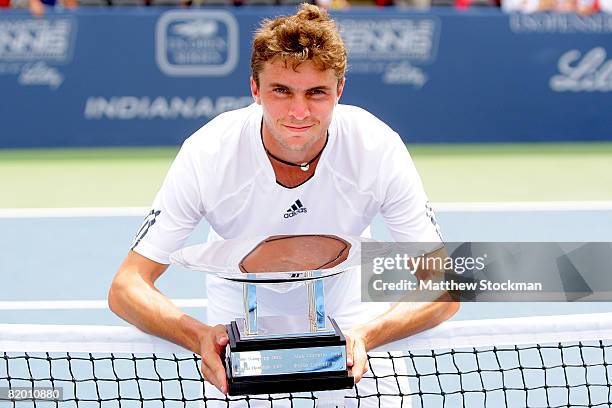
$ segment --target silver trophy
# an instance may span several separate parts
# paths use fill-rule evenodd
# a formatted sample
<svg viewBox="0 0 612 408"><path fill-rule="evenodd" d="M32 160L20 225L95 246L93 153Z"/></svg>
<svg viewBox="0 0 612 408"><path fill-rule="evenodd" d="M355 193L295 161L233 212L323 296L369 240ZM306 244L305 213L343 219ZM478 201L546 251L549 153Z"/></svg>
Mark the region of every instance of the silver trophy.
<svg viewBox="0 0 612 408"><path fill-rule="evenodd" d="M346 364L346 340L334 319L325 313L324 280L360 265L360 238L331 235L284 235L244 240L225 240L187 247L171 254L171 262L190 269L211 273L222 279L243 283L243 296L244 316L227 324L229 343L225 351L225 365L230 395L265 394L342 389L354 387L354 380ZM273 316L258 316L257 289L259 285L289 287L307 285L308 316L285 315Z"/></svg>

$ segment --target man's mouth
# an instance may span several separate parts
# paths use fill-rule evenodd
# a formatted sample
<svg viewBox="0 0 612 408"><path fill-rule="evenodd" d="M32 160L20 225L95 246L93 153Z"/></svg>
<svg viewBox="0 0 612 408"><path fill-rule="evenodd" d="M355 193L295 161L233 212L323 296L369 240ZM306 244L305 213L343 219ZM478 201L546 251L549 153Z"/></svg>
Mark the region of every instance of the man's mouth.
<svg viewBox="0 0 612 408"><path fill-rule="evenodd" d="M314 125L289 125L285 124L284 127L291 131L298 132L303 132L308 130Z"/></svg>

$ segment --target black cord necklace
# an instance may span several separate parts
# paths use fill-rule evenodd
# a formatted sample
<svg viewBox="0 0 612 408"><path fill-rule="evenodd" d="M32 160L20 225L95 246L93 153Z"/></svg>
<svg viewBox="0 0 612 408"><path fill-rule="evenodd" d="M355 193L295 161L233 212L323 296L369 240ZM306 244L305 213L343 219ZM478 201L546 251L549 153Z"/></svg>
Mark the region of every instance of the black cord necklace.
<svg viewBox="0 0 612 408"><path fill-rule="evenodd" d="M299 167L303 171L305 172L309 170L311 164L318 159L321 155L327 144L328 140L328 135L327 133L325 143L321 150L310 160L306 162L299 164L294 163L286 161L274 155L268 150L263 142L263 134L262 137L262 144L268 156L277 161L284 164L295 167Z"/></svg>

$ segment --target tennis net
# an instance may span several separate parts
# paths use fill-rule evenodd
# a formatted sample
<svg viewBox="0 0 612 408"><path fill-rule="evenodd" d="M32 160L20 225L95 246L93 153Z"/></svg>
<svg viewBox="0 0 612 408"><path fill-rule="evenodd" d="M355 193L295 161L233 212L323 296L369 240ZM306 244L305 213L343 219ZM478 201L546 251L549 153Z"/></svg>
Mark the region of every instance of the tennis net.
<svg viewBox="0 0 612 408"><path fill-rule="evenodd" d="M612 407L611 369L612 359L612 313L595 314L446 322L431 330L385 346L369 355L370 370L364 379L342 399L347 406L462 407ZM227 398L211 392L212 387L201 379L199 357L177 346L129 327L20 325L0 325L0 407L164 407L278 406L301 407L320 405L327 397L318 393L285 394ZM17 400L8 398L7 389L26 389ZM41 392L41 388L63 391L57 399Z"/></svg>

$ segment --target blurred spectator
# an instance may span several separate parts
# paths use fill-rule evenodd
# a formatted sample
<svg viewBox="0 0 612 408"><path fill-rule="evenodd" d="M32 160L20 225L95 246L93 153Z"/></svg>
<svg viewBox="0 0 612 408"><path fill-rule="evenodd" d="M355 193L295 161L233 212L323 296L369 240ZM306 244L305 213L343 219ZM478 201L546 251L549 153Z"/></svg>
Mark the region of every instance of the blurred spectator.
<svg viewBox="0 0 612 408"><path fill-rule="evenodd" d="M314 3L318 6L327 9L346 9L350 7L350 3L346 0L318 0Z"/></svg>
<svg viewBox="0 0 612 408"><path fill-rule="evenodd" d="M347 0L323 0L327 4L319 4L319 0L140 0L144 1L146 5L168 5L177 4L183 7L190 7L195 6L199 7L212 5L217 6L241 6L246 5L250 6L254 5L269 6L296 6L303 3L316 4L322 7L329 8L336 8L336 3L344 3L348 4Z"/></svg>
<svg viewBox="0 0 612 408"><path fill-rule="evenodd" d="M424 9L428 9L433 6L438 7L440 6L445 7L454 7L458 9L464 9L475 6L498 7L500 6L500 0L375 0L376 5L381 6L390 6L392 5L404 8Z"/></svg>
<svg viewBox="0 0 612 408"><path fill-rule="evenodd" d="M454 6L459 9L466 9L470 7L501 7L501 0L454 0ZM436 3L440 0L434 0L434 5L443 5Z"/></svg>
<svg viewBox="0 0 612 408"><path fill-rule="evenodd" d="M411 8L426 9L431 6L431 0L374 0L375 6L396 6L404 8Z"/></svg>
<svg viewBox="0 0 612 408"><path fill-rule="evenodd" d="M46 7L55 7L57 4L57 0L29 0L29 8L32 15L36 16L40 16L44 15ZM78 7L78 0L61 0L61 6L70 9L74 9Z"/></svg>
<svg viewBox="0 0 612 408"><path fill-rule="evenodd" d="M431 5L431 0L394 0L394 5L404 8L429 9Z"/></svg>
<svg viewBox="0 0 612 408"><path fill-rule="evenodd" d="M577 0L576 8L575 11L582 15L587 15L595 13L599 11L599 6L597 0Z"/></svg>
<svg viewBox="0 0 612 408"><path fill-rule="evenodd" d="M540 2L544 3L544 2L550 0L502 0L502 9L506 12L520 12L529 13L537 11L540 6Z"/></svg>
<svg viewBox="0 0 612 408"><path fill-rule="evenodd" d="M575 12L584 15L592 14L598 12L600 3L611 0L503 0L502 5L503 10L507 12L521 12L525 13L540 12L549 12L570 13Z"/></svg>

